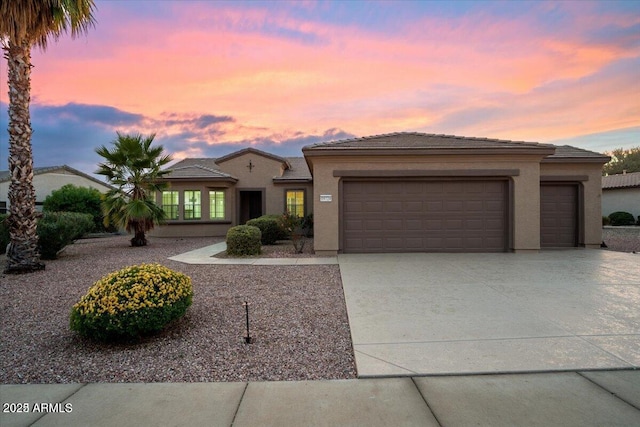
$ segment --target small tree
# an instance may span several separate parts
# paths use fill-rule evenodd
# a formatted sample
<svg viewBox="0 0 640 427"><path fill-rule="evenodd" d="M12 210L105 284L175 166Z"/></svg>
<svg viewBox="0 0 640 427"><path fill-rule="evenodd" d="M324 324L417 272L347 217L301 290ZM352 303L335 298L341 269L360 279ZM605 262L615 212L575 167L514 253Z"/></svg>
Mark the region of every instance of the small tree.
<svg viewBox="0 0 640 427"><path fill-rule="evenodd" d="M296 215L288 212L285 212L280 219L282 228L286 231L293 244L296 253L302 253L306 244L307 239L306 234L302 227L302 219Z"/></svg>
<svg viewBox="0 0 640 427"><path fill-rule="evenodd" d="M625 150L621 148L616 149L611 152L607 153L613 159L603 167L603 174L607 174L611 175L616 174L621 174L624 170L628 173L636 172L640 172L640 147L635 147Z"/></svg>
<svg viewBox="0 0 640 427"><path fill-rule="evenodd" d="M46 197L43 204L43 211L48 212L72 212L90 214L93 219L93 229L89 231L104 231L102 208L101 209L102 197L100 191L94 188L77 186L72 184L68 184L56 190Z"/></svg>
<svg viewBox="0 0 640 427"><path fill-rule="evenodd" d="M111 151L103 145L95 151L106 160L100 164L96 174L104 175L115 188L107 193L102 204L105 226L110 223L134 233L131 243L132 246L145 246L147 242L145 233L164 220L165 214L162 208L155 203L155 192L163 190L167 185L156 180L168 172L160 169L171 161L170 155L163 155L163 146L150 147L156 134L145 137L139 134L131 135L124 135L117 132L117 138L113 143L114 147Z"/></svg>

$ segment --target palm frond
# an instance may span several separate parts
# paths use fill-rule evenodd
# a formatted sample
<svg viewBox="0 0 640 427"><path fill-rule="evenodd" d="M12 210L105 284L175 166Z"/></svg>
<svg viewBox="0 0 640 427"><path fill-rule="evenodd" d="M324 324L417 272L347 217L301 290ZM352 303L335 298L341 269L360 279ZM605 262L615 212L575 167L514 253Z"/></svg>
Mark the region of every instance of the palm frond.
<svg viewBox="0 0 640 427"><path fill-rule="evenodd" d="M36 45L45 50L50 37L56 40L63 34L70 32L73 38L87 33L89 29L95 25L94 13L96 8L93 0L3 0L0 4L0 35L7 45L15 45L27 40L31 45Z"/></svg>

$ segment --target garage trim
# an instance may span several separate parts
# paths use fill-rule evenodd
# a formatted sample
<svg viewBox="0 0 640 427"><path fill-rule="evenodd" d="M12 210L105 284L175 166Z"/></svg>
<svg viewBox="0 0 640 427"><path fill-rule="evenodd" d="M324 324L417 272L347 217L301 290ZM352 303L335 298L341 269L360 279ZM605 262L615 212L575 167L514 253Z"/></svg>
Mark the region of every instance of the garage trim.
<svg viewBox="0 0 640 427"><path fill-rule="evenodd" d="M519 169L476 169L472 170L464 169L454 169L450 170L333 170L333 177L358 178L362 177L365 178L371 177L380 178L392 178L396 177L400 178L441 177L482 177L486 178L497 177L501 178L521 175Z"/></svg>

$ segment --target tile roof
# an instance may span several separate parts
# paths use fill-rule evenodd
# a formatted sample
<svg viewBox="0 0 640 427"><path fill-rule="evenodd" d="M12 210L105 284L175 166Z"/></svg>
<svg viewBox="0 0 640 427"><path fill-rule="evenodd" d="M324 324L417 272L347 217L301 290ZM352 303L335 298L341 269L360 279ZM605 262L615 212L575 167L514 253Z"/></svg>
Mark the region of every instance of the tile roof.
<svg viewBox="0 0 640 427"><path fill-rule="evenodd" d="M629 188L640 187L640 172L635 172L631 173L602 176L602 188L604 189L625 188Z"/></svg>
<svg viewBox="0 0 640 427"><path fill-rule="evenodd" d="M231 180L237 181L238 179L229 174L216 169L212 169L198 164L189 164L176 167L174 166L170 168L170 172L163 177L167 179L194 178L199 178Z"/></svg>
<svg viewBox="0 0 640 427"><path fill-rule="evenodd" d="M275 181L283 181L296 180L311 181L312 177L308 165L303 157L287 157L286 159L291 167L284 171L283 176L281 177L274 178Z"/></svg>
<svg viewBox="0 0 640 427"><path fill-rule="evenodd" d="M555 146L556 150L554 154L546 157L549 159L555 159L560 160L564 158L568 158L577 159L581 158L588 159L600 159L608 161L609 157L599 153L567 145L560 146Z"/></svg>
<svg viewBox="0 0 640 427"><path fill-rule="evenodd" d="M215 170L219 170L219 167L216 162L217 158L186 158L174 164L166 169L173 169L188 166L193 166L197 165L208 169Z"/></svg>
<svg viewBox="0 0 640 427"><path fill-rule="evenodd" d="M440 134L431 134L411 132L401 132L340 140L314 144L304 147L303 150L344 149L454 149L477 148L553 148L551 144L541 144L533 142L503 140L487 138L466 137Z"/></svg>

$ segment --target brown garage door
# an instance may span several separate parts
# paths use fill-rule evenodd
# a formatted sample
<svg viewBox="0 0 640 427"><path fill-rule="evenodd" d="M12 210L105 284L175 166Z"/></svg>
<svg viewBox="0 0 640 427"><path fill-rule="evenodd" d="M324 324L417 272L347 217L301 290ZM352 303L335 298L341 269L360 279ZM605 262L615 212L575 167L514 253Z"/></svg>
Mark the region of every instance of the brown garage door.
<svg viewBox="0 0 640 427"><path fill-rule="evenodd" d="M541 185L540 197L541 199L540 223L541 237L541 247L573 247L577 246L578 215L578 196L577 185L573 184L563 184L561 185Z"/></svg>
<svg viewBox="0 0 640 427"><path fill-rule="evenodd" d="M344 252L497 252L507 250L507 181L451 180L447 181L345 181L343 187L342 235Z"/></svg>

